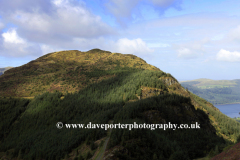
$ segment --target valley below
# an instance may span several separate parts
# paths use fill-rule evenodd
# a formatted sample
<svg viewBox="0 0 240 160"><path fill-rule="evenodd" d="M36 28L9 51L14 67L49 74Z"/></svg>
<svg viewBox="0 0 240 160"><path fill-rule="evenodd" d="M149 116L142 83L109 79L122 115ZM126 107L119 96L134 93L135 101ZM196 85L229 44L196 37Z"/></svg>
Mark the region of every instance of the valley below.
<svg viewBox="0 0 240 160"><path fill-rule="evenodd" d="M228 104L240 104L240 81L239 79L233 80L220 80L202 79L195 79L197 80L185 81L180 82L182 86L186 88L193 93L205 99L211 103L215 105Z"/></svg>

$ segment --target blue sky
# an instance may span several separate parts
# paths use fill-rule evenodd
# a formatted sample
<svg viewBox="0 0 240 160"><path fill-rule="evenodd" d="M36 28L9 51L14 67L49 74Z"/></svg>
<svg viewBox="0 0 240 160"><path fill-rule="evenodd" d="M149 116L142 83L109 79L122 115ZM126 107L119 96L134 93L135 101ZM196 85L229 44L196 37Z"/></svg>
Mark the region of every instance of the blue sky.
<svg viewBox="0 0 240 160"><path fill-rule="evenodd" d="M86 51L95 48L126 54L133 54L142 58L151 64L166 72L170 73L179 80L190 80L200 78L206 78L218 80L225 79L240 79L240 75L238 71L240 67L240 12L238 6L240 6L240 2L233 0L127 0L20 0L14 0L10 1L4 0L0 2L0 68L9 66L18 67L47 53L63 50L75 50Z"/></svg>

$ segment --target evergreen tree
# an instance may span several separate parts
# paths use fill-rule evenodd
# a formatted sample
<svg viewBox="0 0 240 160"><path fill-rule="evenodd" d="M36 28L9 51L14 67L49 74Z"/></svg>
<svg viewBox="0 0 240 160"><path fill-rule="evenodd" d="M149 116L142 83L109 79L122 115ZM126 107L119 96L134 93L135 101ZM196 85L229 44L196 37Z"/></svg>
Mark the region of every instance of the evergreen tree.
<svg viewBox="0 0 240 160"><path fill-rule="evenodd" d="M83 156L81 155L79 155L78 160L84 160Z"/></svg>
<svg viewBox="0 0 240 160"><path fill-rule="evenodd" d="M18 155L18 160L19 160L23 159L23 155L21 150L20 148Z"/></svg>
<svg viewBox="0 0 240 160"><path fill-rule="evenodd" d="M217 144L215 147L214 153L215 155L219 154L219 148Z"/></svg>
<svg viewBox="0 0 240 160"><path fill-rule="evenodd" d="M153 155L153 160L158 160L157 155L155 152Z"/></svg>

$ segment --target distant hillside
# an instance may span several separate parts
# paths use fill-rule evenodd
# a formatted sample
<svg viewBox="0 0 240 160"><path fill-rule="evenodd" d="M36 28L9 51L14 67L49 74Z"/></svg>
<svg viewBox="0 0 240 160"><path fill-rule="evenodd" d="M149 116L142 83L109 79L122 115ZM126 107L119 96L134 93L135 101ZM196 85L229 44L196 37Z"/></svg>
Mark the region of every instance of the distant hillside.
<svg viewBox="0 0 240 160"><path fill-rule="evenodd" d="M4 74L4 72L14 67L6 67L4 68L0 68L0 75Z"/></svg>
<svg viewBox="0 0 240 160"><path fill-rule="evenodd" d="M235 117L234 119L239 122L240 122L240 117Z"/></svg>
<svg viewBox="0 0 240 160"><path fill-rule="evenodd" d="M6 71L0 78L0 159L13 159L26 160L30 159L43 160L54 160L95 159L98 155L102 155L102 159L109 160L115 159L124 160L146 160L150 159L173 160L188 160L205 157L210 154L213 156L217 154L230 144L235 143L240 135L240 123L226 116L210 103L183 88L173 76L147 63L142 59L133 55L127 55L94 49L87 52L73 51L64 51L51 53L43 56L22 66ZM96 127L102 125L111 123L117 125L121 124L126 126L113 129L109 132ZM65 124L86 124L96 124L94 128L66 128ZM135 124L139 124L139 128L129 130L125 124ZM63 122L63 128L59 130L55 124L59 122ZM178 126L174 129L170 128L173 124ZM157 126L154 131L149 128ZM164 130L163 126L170 126ZM218 152L213 151L216 147Z"/></svg>
<svg viewBox="0 0 240 160"><path fill-rule="evenodd" d="M240 101L240 79L234 80L220 80L200 79L195 79L197 80L188 81L184 81L180 82L182 86L186 88L193 93L205 99L214 104L222 104L235 103L239 103Z"/></svg>

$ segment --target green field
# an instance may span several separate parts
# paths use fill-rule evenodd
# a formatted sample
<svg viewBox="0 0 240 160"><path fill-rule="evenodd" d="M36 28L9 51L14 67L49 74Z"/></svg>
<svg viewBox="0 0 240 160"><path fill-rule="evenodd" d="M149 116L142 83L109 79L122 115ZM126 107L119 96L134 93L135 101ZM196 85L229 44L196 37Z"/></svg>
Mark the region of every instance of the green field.
<svg viewBox="0 0 240 160"><path fill-rule="evenodd" d="M211 88L216 86L217 87L233 87L238 85L238 80L219 80L203 79L198 79L194 80L188 81L183 81L180 83L185 83L190 84L197 87L202 87L207 86L211 87Z"/></svg>
<svg viewBox="0 0 240 160"><path fill-rule="evenodd" d="M231 87L233 86L227 85L206 85L204 86L197 86L198 88L203 89L217 88Z"/></svg>

